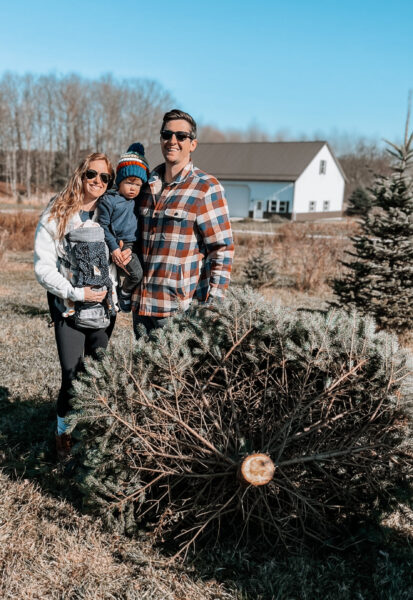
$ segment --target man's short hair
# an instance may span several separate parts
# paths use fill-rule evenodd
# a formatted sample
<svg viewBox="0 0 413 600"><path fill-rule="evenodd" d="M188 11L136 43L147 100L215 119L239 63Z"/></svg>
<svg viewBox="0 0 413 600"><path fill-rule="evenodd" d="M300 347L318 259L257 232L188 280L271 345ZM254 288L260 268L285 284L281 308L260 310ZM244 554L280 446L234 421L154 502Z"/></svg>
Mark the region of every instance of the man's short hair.
<svg viewBox="0 0 413 600"><path fill-rule="evenodd" d="M169 111L164 114L161 129L161 133L165 126L168 121L181 119L187 121L190 125L191 129L191 133L194 139L198 138L197 137L197 126L195 121L192 116L185 112L178 109L174 109Z"/></svg>

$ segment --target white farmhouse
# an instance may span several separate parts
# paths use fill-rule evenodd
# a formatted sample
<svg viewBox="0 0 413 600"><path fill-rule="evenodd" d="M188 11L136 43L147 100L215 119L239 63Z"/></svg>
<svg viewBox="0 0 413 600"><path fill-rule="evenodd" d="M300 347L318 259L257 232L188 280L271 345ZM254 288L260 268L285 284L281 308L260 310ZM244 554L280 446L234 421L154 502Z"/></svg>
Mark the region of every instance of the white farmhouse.
<svg viewBox="0 0 413 600"><path fill-rule="evenodd" d="M200 143L193 155L193 163L203 170L216 176L224 186L231 217L248 217L260 218L278 214L298 221L325 218L334 218L342 216L345 181L345 176L339 163L326 141L313 141L311 142L261 142L239 143ZM149 147L148 156L151 168L163 161L159 145Z"/></svg>

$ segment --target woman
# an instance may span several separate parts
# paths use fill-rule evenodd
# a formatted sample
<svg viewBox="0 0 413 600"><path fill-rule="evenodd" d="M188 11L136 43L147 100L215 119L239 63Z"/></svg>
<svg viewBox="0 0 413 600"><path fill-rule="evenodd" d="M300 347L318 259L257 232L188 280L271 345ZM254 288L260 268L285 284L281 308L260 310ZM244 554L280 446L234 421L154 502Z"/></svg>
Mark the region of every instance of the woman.
<svg viewBox="0 0 413 600"><path fill-rule="evenodd" d="M79 165L63 190L51 201L41 217L35 235L34 257L35 273L37 280L48 292L49 301L62 373L62 381L57 403L57 422L56 445L58 458L63 460L70 455L71 445L70 435L66 433L66 426L64 418L71 407L70 402L73 381L82 365L84 356L97 357L97 349L106 348L115 323L115 317L111 318L110 325L104 329L88 329L78 326L72 317L65 317L67 305L76 302L103 302L107 292L88 287L73 287L62 262L65 258L64 236L87 220L96 221L98 209L98 200L113 183L114 174L112 166L106 154L94 153L88 156ZM128 250L121 255L125 265L128 261Z"/></svg>

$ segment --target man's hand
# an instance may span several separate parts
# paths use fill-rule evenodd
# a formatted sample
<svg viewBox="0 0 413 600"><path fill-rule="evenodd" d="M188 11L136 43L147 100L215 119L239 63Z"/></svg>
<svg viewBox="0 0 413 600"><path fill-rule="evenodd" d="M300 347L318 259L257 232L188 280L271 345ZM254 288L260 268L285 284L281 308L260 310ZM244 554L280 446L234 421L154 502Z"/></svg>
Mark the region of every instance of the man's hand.
<svg viewBox="0 0 413 600"><path fill-rule="evenodd" d="M127 248L122 251L123 246L123 242L121 239L119 243L119 248L115 249L111 254L112 260L118 268L122 268L126 272L125 266L130 262L131 258L131 253L132 255L131 249Z"/></svg>

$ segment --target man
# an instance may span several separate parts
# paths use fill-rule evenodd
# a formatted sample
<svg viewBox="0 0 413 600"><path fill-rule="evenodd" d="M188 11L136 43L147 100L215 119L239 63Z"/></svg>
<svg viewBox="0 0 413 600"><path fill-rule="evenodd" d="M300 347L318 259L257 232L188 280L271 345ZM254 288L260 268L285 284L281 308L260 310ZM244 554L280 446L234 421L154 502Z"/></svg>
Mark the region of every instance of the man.
<svg viewBox="0 0 413 600"><path fill-rule="evenodd" d="M160 143L165 162L154 169L139 199L139 213L143 274L143 278L132 297L134 328L139 337L138 325L142 324L148 332L154 328L163 326L167 318L179 309L187 309L194 298L203 303L211 303L222 298L229 284L234 246L224 191L218 180L195 167L191 161L191 154L197 147L196 123L190 115L182 111L175 109L164 115L161 131Z"/></svg>

